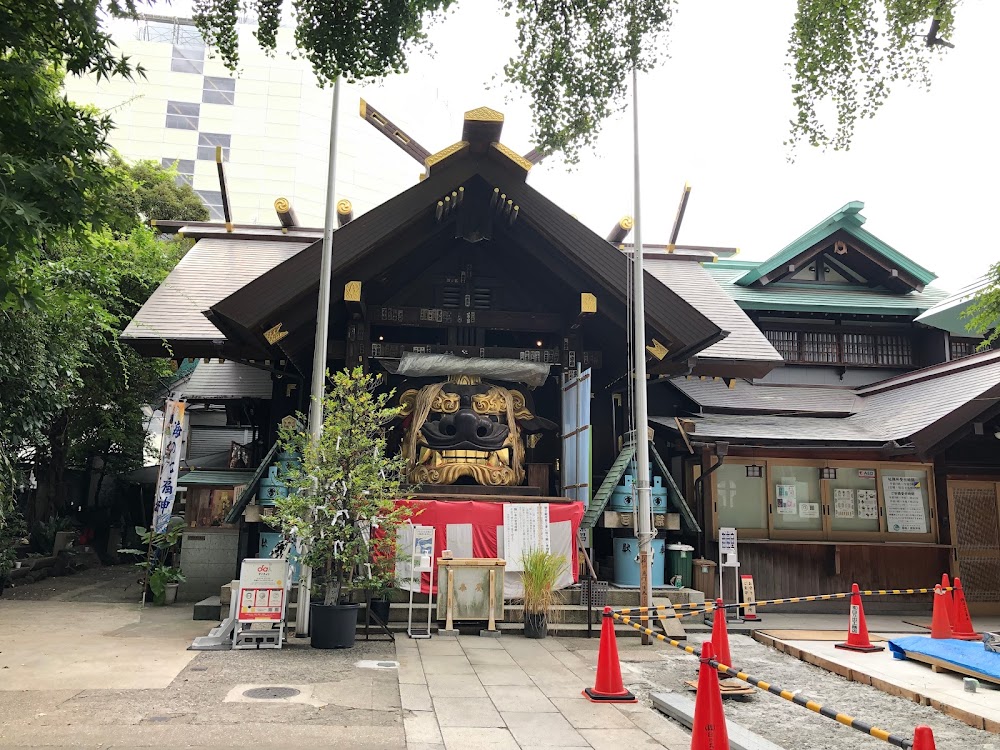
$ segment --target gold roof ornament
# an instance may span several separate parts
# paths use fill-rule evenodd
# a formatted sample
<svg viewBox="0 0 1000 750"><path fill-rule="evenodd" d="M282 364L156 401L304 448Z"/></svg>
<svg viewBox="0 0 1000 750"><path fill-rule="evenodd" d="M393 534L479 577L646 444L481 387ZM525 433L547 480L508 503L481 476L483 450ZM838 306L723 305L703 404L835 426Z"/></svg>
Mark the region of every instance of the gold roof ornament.
<svg viewBox="0 0 1000 750"><path fill-rule="evenodd" d="M533 165L529 160L513 151L513 150L503 144L495 141L492 145L494 149L505 156L520 167L526 172L530 171Z"/></svg>
<svg viewBox="0 0 1000 750"><path fill-rule="evenodd" d="M488 107L482 106L464 113L464 120L468 121L495 122L504 122L504 115L500 112L492 109Z"/></svg>
<svg viewBox="0 0 1000 750"><path fill-rule="evenodd" d="M425 158L424 162L429 174L432 167L440 163L449 157L459 153L469 147L470 143L464 140L453 144Z"/></svg>

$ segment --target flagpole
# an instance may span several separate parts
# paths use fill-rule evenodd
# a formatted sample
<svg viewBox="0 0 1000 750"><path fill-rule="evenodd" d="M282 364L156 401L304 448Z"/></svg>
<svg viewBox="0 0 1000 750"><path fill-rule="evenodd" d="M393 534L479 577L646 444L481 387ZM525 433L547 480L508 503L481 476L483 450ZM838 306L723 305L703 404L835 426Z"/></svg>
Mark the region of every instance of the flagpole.
<svg viewBox="0 0 1000 750"><path fill-rule="evenodd" d="M317 443L322 434L330 308L332 279L333 234L335 230L336 212L336 180L340 81L339 77L334 80L330 128L330 139L323 243L322 243L316 330L314 346L308 420L311 439ZM296 637L303 637L309 634L309 611L312 576L311 568L302 563L300 570L296 619Z"/></svg>
<svg viewBox="0 0 1000 750"><path fill-rule="evenodd" d="M655 534L651 529L651 498L649 474L648 419L646 383L646 344L644 302L644 280L641 209L639 121L637 83L637 66L632 66L634 163L634 240L633 263L634 332L633 339L634 373L634 397L633 401L637 471L635 481L637 496L636 526L639 543L640 587L640 607L652 607L651 543ZM643 634L642 640L647 646L650 642L648 636Z"/></svg>

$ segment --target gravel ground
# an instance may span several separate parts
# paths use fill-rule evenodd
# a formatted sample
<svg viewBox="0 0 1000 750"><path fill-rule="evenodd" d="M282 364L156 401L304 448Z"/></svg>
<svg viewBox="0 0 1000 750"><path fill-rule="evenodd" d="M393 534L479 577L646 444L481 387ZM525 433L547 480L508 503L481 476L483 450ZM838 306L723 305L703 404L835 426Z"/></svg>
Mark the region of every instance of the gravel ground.
<svg viewBox="0 0 1000 750"><path fill-rule="evenodd" d="M769 648L745 636L731 635L731 653L740 669L788 690L802 690L810 698L898 735L911 737L915 725L927 725L933 728L937 750L1000 750L1000 736L970 727L930 707L922 706L852 681ZM820 750L850 748L889 748L888 744L836 723L773 695L759 692L748 698L727 699L724 703L727 718L789 750ZM697 664L694 657L662 643L637 652L631 648L621 650L625 683L638 694L643 702L649 704L649 693L660 690L687 691L685 680L697 680ZM691 635L690 642L694 645L705 639L705 635Z"/></svg>

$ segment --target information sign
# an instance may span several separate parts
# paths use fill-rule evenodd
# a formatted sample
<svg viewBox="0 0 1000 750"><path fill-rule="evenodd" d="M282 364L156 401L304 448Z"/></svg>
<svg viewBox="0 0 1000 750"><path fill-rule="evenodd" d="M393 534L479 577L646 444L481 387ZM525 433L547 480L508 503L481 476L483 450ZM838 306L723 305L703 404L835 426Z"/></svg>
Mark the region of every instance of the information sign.
<svg viewBox="0 0 1000 750"><path fill-rule="evenodd" d="M884 473L882 477L887 524L887 530L891 533L927 533L928 527L926 512L924 489L921 481L913 477L895 476Z"/></svg>
<svg viewBox="0 0 1000 750"><path fill-rule="evenodd" d="M239 622L281 622L284 616L285 596L288 579L288 564L287 560L269 559L245 559L241 566L239 593L239 606L237 618Z"/></svg>
<svg viewBox="0 0 1000 750"><path fill-rule="evenodd" d="M878 518L878 512L877 491L873 490L859 489L857 492L858 518L867 519L874 519Z"/></svg>
<svg viewBox="0 0 1000 750"><path fill-rule="evenodd" d="M849 488L834 488L834 509L835 517L840 518L855 518L855 505L854 490Z"/></svg>
<svg viewBox="0 0 1000 750"><path fill-rule="evenodd" d="M551 551L549 507L547 503L504 503L503 508L503 524L504 556L507 562L506 569L509 573L523 571L522 555L538 548L547 552Z"/></svg>
<svg viewBox="0 0 1000 750"><path fill-rule="evenodd" d="M776 500L777 512L780 514L797 514L797 497L796 486L791 479L786 483L776 485Z"/></svg>

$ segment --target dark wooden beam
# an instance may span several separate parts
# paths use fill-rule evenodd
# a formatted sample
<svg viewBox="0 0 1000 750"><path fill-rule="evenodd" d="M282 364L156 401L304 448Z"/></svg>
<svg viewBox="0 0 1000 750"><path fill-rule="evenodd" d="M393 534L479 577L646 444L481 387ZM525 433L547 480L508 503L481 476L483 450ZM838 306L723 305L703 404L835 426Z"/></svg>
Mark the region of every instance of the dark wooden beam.
<svg viewBox="0 0 1000 750"><path fill-rule="evenodd" d="M690 185L685 182L681 197L668 243L669 246L674 246L677 240L686 209L689 200L691 189Z"/></svg>
<svg viewBox="0 0 1000 750"><path fill-rule="evenodd" d="M555 349L500 347L480 347L468 346L403 344L390 342L371 342L371 358L376 359L399 359L404 352L413 352L435 354L445 354L472 359L514 359L537 362L560 366L564 364L561 350ZM580 353L581 362L586 367L600 368L603 364L603 353L599 351L589 350Z"/></svg>
<svg viewBox="0 0 1000 750"><path fill-rule="evenodd" d="M465 327L476 327L497 330L541 332L559 331L562 326L562 315L551 313L430 308L377 306L373 304L368 313L368 319L373 324L442 328L450 326Z"/></svg>
<svg viewBox="0 0 1000 750"><path fill-rule="evenodd" d="M228 188L223 157L223 146L216 146L215 156L217 167L225 223L227 231L232 231L233 227Z"/></svg>
<svg viewBox="0 0 1000 750"><path fill-rule="evenodd" d="M350 222L353 218L353 209L351 201L345 198L338 201L336 208L337 214L338 227L341 227Z"/></svg>
<svg viewBox="0 0 1000 750"><path fill-rule="evenodd" d="M426 158L432 153L415 141L383 115L368 104L364 99L360 99L360 116L372 125L405 152L423 166Z"/></svg>
<svg viewBox="0 0 1000 750"><path fill-rule="evenodd" d="M290 201L286 198L280 197L275 200L274 205L279 221L283 227L294 227L297 223L297 219L293 210Z"/></svg>

